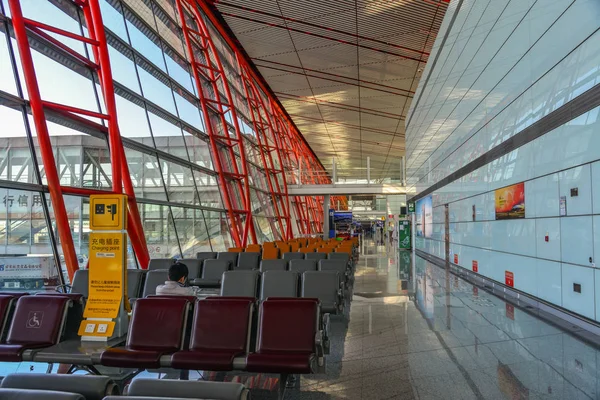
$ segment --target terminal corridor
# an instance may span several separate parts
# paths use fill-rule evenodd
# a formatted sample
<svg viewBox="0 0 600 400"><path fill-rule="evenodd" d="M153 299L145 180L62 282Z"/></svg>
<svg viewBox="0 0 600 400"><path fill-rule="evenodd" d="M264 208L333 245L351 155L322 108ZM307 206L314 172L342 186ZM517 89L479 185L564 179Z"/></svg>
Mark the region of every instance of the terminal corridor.
<svg viewBox="0 0 600 400"><path fill-rule="evenodd" d="M598 399L598 348L530 314L418 257L413 269L408 252L387 249L383 246L366 245L365 254L360 257L355 274L354 295L348 321L336 316L332 325L333 345L327 364L327 374L302 376L299 389L288 391L289 399L526 399Z"/></svg>

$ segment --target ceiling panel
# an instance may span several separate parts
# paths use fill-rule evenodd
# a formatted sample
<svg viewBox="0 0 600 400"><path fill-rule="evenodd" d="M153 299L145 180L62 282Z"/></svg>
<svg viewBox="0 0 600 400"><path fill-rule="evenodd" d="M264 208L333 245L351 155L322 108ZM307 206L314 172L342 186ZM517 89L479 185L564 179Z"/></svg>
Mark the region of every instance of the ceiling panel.
<svg viewBox="0 0 600 400"><path fill-rule="evenodd" d="M244 0L218 0L215 5L259 70L326 168L331 169L331 158L335 156L339 174L355 178L366 178L366 158L371 157L371 178L397 178L400 173L398 166L405 149L404 130L405 117L448 5L448 0L262 0L254 3Z"/></svg>

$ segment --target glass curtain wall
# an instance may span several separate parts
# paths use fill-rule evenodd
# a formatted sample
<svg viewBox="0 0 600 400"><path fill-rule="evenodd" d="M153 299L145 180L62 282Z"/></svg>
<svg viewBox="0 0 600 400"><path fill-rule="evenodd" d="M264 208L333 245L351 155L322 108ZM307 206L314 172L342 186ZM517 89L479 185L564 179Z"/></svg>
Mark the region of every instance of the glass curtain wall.
<svg viewBox="0 0 600 400"><path fill-rule="evenodd" d="M227 219L217 181L199 102L184 45L173 0L100 0L114 81L119 126L151 257L193 257L198 251L223 251L232 246ZM32 119L26 108L28 97L16 42L8 35L12 22L7 0L0 0L0 165L0 257L27 255L52 258L62 264L61 252L51 203L45 187L47 183ZM48 125L61 184L67 186L110 190L112 180L108 145L103 133L58 115L48 115ZM41 39L30 40L37 78L43 100L70 105L94 111L105 112L97 77L80 61ZM255 228L262 241L281 238L275 219L272 200L266 185L264 167L259 156L255 136L234 53L213 29L213 33L235 101L248 155ZM24 16L77 34L86 34L83 18L71 3L42 0L21 0ZM80 267L87 263L89 228L89 202L86 197L64 196ZM56 37L82 55L89 56L91 48L67 38ZM59 267L53 266L52 274L60 281L68 279ZM133 252L129 249L129 268L137 268ZM0 291L7 286L0 275Z"/></svg>

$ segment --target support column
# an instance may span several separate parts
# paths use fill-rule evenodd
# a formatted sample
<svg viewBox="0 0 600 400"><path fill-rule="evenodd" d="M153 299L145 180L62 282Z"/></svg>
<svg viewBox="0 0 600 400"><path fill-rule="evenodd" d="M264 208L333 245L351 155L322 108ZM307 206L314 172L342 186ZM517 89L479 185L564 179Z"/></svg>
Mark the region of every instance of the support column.
<svg viewBox="0 0 600 400"><path fill-rule="evenodd" d="M329 236L330 227L329 224L329 219L330 199L330 195L328 194L324 195L323 210L324 213L323 218L323 238L328 240Z"/></svg>
<svg viewBox="0 0 600 400"><path fill-rule="evenodd" d="M369 184L371 183L370 174L370 157L367 157L367 184Z"/></svg>

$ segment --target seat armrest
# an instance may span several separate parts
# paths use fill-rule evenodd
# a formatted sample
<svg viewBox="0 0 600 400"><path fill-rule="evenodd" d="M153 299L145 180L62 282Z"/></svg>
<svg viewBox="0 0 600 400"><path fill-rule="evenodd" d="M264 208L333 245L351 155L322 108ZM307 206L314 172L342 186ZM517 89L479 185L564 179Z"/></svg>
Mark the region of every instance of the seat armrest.
<svg viewBox="0 0 600 400"><path fill-rule="evenodd" d="M62 293L70 293L72 288L71 285L65 284L63 285L59 285L55 287L55 292Z"/></svg>
<svg viewBox="0 0 600 400"><path fill-rule="evenodd" d="M316 354L318 358L320 358L324 357L325 352L325 348L323 336L322 331L318 331L315 335L315 354Z"/></svg>

